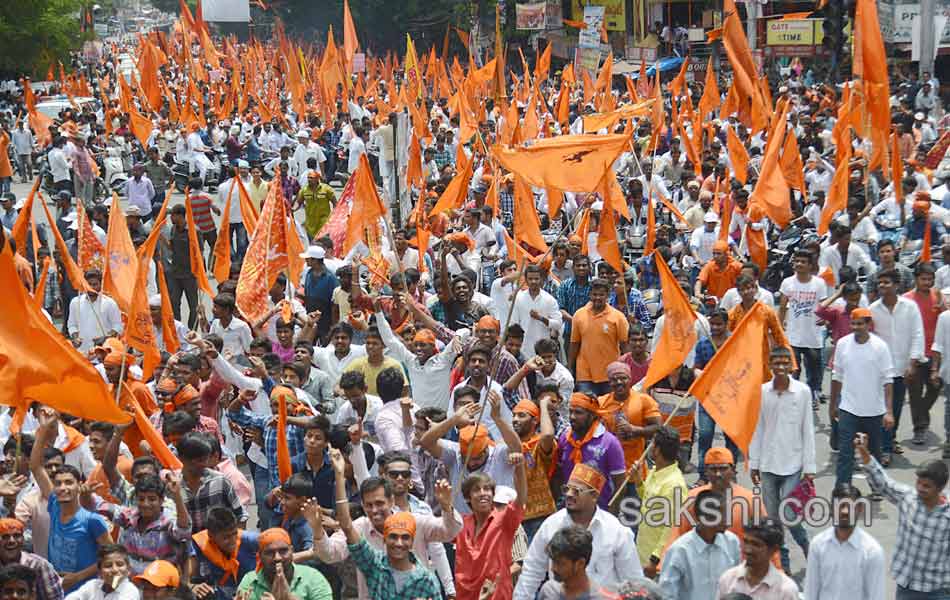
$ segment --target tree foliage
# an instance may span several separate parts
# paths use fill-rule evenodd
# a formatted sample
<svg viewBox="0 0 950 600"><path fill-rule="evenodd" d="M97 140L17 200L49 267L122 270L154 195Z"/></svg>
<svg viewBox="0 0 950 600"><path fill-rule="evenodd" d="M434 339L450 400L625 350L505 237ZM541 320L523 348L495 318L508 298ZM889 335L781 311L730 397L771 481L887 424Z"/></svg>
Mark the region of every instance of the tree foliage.
<svg viewBox="0 0 950 600"><path fill-rule="evenodd" d="M82 42L79 18L80 0L6 0L0 3L0 73L9 78L26 74L37 76L45 74L47 67L60 61L67 65L70 51L78 49Z"/></svg>

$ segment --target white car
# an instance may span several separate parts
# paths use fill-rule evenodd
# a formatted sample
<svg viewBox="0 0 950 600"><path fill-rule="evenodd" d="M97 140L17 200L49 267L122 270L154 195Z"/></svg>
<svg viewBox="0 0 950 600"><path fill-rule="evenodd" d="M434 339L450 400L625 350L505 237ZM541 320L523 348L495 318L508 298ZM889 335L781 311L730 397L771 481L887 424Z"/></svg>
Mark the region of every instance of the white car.
<svg viewBox="0 0 950 600"><path fill-rule="evenodd" d="M58 118L60 112L66 109L73 108L67 96L55 96L47 98L35 105L38 112L52 119ZM83 105L96 102L96 98L86 97L74 97L75 103L81 108Z"/></svg>

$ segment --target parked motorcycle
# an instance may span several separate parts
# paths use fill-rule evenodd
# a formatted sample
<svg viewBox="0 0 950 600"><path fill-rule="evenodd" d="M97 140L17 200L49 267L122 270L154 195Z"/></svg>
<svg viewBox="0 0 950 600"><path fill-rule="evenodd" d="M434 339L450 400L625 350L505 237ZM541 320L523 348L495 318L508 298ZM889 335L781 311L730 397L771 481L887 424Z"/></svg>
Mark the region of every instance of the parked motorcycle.
<svg viewBox="0 0 950 600"><path fill-rule="evenodd" d="M783 280L794 273L792 262L794 252L803 245L804 241L815 234L815 230L793 225L783 231L771 245L768 252L768 265L762 278L762 286L773 292L777 292Z"/></svg>

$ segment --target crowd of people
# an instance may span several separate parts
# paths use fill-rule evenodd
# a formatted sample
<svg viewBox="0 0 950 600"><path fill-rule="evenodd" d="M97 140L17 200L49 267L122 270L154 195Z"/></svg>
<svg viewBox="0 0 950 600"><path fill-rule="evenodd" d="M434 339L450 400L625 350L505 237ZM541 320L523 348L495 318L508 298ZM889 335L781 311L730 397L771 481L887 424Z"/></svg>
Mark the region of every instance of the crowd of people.
<svg viewBox="0 0 950 600"><path fill-rule="evenodd" d="M148 417L125 424L85 420L39 403L7 409L0 421L4 458L0 483L0 600L85 600L576 599L884 599L896 585L898 599L950 598L950 506L944 493L950 475L943 459L916 464L916 487L897 483L886 471L903 452L900 423L910 411L910 445L950 455L950 409L940 442L929 417L938 398L950 399L950 310L950 171L939 166L945 133L939 81L927 74L893 90L893 157L876 162L870 141L843 127L842 89L792 80L775 91L777 126L757 127L731 102L725 77L713 119L676 119L708 99L709 82L615 82L543 67L510 75L509 87L493 91L481 68L425 61L369 61L378 71L343 81L336 98L299 98L290 73L285 91L239 91L259 77L251 63L263 46L210 39L189 16L167 37L150 35L114 50L144 56L162 47L161 81L173 92L153 112L144 82L124 79L111 58L78 66L61 87L111 78L117 95L64 110L49 124L36 117L28 79L7 94L0 144L0 216L7 244L0 266L13 272L54 328L92 365L128 411ZM630 142L610 161L624 210L617 209L609 185L583 193L524 183L523 173L506 172L494 149L524 140L591 137L626 132ZM765 315L758 421L747 444L690 392L752 312ZM303 271L276 273L254 314L246 309L248 265L265 216L279 204L287 214L285 238L298 237ZM130 290L116 289L112 248L125 230L141 256L159 246L147 269L148 306L159 360L155 366L129 343ZM759 180L769 174L769 141L779 130L786 143L789 220L781 225L755 204ZM96 192L99 153L110 146L130 165L120 204ZM377 234L348 230L368 192L411 210L380 216ZM833 511L828 526L811 538L787 498L826 498ZM883 549L866 517L883 500L899 513L895 547ZM834 490L816 490L819 423L829 424ZM696 336L684 360L664 369L663 329ZM683 327L680 312L662 310L675 297L684 297L696 316ZM187 202L173 193L177 166L187 170ZM36 222L43 193L55 203L48 225ZM786 528L806 559L796 566L786 544ZM409 115L410 143L400 145L400 111ZM35 185L29 194L12 192L12 178ZM743 465L755 488L738 484Z"/></svg>

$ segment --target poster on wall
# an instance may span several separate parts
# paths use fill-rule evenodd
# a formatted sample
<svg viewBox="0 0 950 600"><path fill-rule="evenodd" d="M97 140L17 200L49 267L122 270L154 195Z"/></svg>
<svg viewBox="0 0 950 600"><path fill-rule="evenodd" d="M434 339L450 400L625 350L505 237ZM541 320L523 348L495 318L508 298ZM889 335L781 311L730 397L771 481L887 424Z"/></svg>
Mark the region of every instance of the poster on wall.
<svg viewBox="0 0 950 600"><path fill-rule="evenodd" d="M604 16L606 29L609 31L626 31L625 0L589 0L589 5L587 0L571 0L572 14L572 19L578 20L582 20L585 13L585 9L591 6L598 6L603 7L605 12Z"/></svg>
<svg viewBox="0 0 950 600"><path fill-rule="evenodd" d="M600 33L604 18L604 6L588 6L584 8L582 19L586 25L585 29L580 30L578 46L588 48L599 48L601 43L600 38Z"/></svg>
<svg viewBox="0 0 950 600"><path fill-rule="evenodd" d="M545 10L546 6L545 2L537 2L539 3L521 4L516 4L516 28L520 30L543 30L545 27Z"/></svg>
<svg viewBox="0 0 950 600"><path fill-rule="evenodd" d="M558 29L563 27L562 19L563 15L562 10L562 6L560 0L547 0L545 8L545 25L547 29Z"/></svg>

